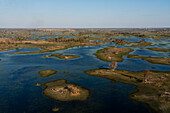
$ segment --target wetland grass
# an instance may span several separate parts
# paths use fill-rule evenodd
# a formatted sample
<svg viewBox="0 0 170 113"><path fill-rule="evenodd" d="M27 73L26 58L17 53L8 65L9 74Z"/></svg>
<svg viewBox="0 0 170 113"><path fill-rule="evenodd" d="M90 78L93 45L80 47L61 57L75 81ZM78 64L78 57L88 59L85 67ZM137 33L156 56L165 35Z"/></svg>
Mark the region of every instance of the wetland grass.
<svg viewBox="0 0 170 113"><path fill-rule="evenodd" d="M169 113L170 111L170 81L170 72L161 72L151 71L149 72L149 76L147 76L147 80L146 82L142 82L146 77L145 73L143 71L135 72L122 70L108 71L108 69L93 69L91 70L85 71L86 74L93 76L105 78L115 82L120 82L122 83L135 85L137 90L136 92L131 93L130 97L135 100L139 102L147 103L154 111L164 113Z"/></svg>
<svg viewBox="0 0 170 113"><path fill-rule="evenodd" d="M168 57L144 57L137 55L128 55L127 58L142 58L140 59L145 60L151 63L158 64L170 65L170 58Z"/></svg>
<svg viewBox="0 0 170 113"><path fill-rule="evenodd" d="M41 77L47 77L56 73L57 73L57 71L49 69L47 70L40 71L37 73L39 73Z"/></svg>

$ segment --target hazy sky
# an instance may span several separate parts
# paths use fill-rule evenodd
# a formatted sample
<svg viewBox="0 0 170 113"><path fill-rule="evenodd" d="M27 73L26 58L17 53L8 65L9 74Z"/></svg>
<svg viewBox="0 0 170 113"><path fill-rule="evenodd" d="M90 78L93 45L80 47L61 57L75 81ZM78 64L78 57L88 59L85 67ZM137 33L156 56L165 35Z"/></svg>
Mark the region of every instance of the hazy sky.
<svg viewBox="0 0 170 113"><path fill-rule="evenodd" d="M110 28L131 27L129 28L136 27L170 27L170 0L0 0L0 28Z"/></svg>

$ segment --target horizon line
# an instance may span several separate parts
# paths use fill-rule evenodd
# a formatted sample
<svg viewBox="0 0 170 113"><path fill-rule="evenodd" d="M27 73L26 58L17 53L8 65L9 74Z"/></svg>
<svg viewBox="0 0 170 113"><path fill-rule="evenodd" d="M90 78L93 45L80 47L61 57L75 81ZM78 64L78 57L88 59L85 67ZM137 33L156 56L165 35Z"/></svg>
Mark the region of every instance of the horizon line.
<svg viewBox="0 0 170 113"><path fill-rule="evenodd" d="M7 28L0 28L1 29L170 29L170 27L117 27L113 28L107 27L97 27L99 28L95 27L93 28L92 26L91 28L89 27L90 28L84 27L85 28L81 27L80 27L75 28L77 27L73 28L75 27L70 28L72 27L68 28L70 27L66 28L61 28L63 27L59 28L49 28L51 27L47 28L49 27L45 28L46 27L39 28L41 27L37 28L36 27L30 28L22 27L18 28L20 27L16 28L18 27L14 28L16 27L11 27Z"/></svg>

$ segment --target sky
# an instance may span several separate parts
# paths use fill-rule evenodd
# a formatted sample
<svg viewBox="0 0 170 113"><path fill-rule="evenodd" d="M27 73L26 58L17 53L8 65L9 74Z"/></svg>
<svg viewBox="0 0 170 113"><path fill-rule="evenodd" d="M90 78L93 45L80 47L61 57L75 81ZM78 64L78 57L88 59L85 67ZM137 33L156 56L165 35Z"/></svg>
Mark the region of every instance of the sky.
<svg viewBox="0 0 170 113"><path fill-rule="evenodd" d="M0 28L140 28L161 27L170 27L170 0L0 0Z"/></svg>

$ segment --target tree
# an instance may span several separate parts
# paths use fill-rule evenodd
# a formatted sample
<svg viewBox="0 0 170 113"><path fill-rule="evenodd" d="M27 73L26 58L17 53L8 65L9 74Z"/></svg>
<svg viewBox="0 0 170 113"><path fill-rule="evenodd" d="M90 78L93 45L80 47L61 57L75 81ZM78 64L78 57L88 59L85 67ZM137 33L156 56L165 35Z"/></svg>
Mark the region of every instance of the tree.
<svg viewBox="0 0 170 113"><path fill-rule="evenodd" d="M113 62L109 64L110 65L108 66L113 68L112 71L114 71L117 67L117 62Z"/></svg>
<svg viewBox="0 0 170 113"><path fill-rule="evenodd" d="M146 69L145 71L144 69L144 77L143 81L144 83L147 82L150 74L150 71Z"/></svg>

